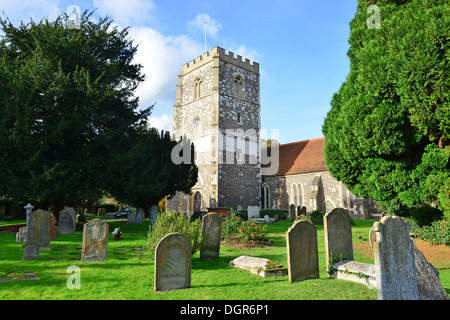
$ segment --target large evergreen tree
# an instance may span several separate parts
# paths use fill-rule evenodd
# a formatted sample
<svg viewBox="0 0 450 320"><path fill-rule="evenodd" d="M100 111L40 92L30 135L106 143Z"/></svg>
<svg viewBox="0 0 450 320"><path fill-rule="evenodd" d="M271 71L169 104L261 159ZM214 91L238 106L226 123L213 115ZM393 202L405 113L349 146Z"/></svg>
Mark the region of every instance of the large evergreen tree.
<svg viewBox="0 0 450 320"><path fill-rule="evenodd" d="M331 108L324 122L323 131L326 138L325 159L330 172L336 179L341 180L358 196L371 197L382 203L396 201L411 207L426 203L440 207L450 218L450 49L450 0L359 0L356 14L351 23L349 58L351 63L348 77L331 101ZM380 14L379 27L372 28L370 20L374 14L372 5L377 5Z"/></svg>
<svg viewBox="0 0 450 320"><path fill-rule="evenodd" d="M107 189L108 166L116 154L126 152L127 141L147 120L151 107L138 112L138 98L132 94L144 77L140 72L141 65L131 63L137 48L127 36L127 28L119 31L107 17L95 22L90 18L92 13L84 12L80 20L80 28L68 28L66 24L67 16L62 14L54 21L43 20L38 23L31 21L16 28L9 20L0 20L3 34L0 45L0 195L6 195L17 203L24 201L33 201L52 204L56 215L68 201L81 198L97 198L102 190Z"/></svg>

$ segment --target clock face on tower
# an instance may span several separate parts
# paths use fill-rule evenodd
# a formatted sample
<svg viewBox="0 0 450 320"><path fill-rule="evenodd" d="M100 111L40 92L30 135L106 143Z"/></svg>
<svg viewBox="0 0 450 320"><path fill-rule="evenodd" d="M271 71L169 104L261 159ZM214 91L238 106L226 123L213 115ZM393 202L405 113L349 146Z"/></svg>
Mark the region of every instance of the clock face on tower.
<svg viewBox="0 0 450 320"><path fill-rule="evenodd" d="M195 128L198 128L200 124L200 118L197 116L196 116L193 121L193 124Z"/></svg>

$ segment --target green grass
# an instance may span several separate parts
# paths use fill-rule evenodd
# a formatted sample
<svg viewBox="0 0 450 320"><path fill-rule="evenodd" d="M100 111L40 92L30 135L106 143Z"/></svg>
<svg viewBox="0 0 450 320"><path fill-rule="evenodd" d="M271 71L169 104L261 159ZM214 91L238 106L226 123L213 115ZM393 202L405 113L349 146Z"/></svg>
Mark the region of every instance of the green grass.
<svg viewBox="0 0 450 320"><path fill-rule="evenodd" d="M376 290L368 288L364 285L342 280L330 279L326 275L323 235L323 226L318 226L320 278L290 284L287 276L263 278L240 269L230 268L229 261L244 254L271 259L287 266L285 233L291 223L287 221L279 222L268 226L269 236L274 242L273 246L255 249L239 249L222 247L219 259L209 260L200 259L197 252L192 259L191 289L154 292L154 260L145 252L133 251L133 248L145 248L147 241L147 230L148 220L144 220L144 225L128 225L124 222L115 221L109 223L110 236L108 246L108 260L102 263L89 263L78 260L81 256L82 232L69 235L58 235L58 240L51 242L52 250L41 251L39 260L22 261L23 250L22 243L15 242L15 234L0 233L0 278L10 273L33 272L39 276L40 280L0 282L0 300L40 299L53 300L129 300L133 299L160 300L344 300L377 300ZM367 241L369 231L374 221L355 221L353 228L353 242ZM80 266L81 272L81 290L67 288L67 280L71 274L66 272L70 265ZM441 274L441 281L448 292L450 287L450 270L439 270ZM124 238L119 241L113 241L111 233L116 227L120 227ZM373 264L373 259L368 259L355 250L354 260ZM363 239L357 239L359 234Z"/></svg>

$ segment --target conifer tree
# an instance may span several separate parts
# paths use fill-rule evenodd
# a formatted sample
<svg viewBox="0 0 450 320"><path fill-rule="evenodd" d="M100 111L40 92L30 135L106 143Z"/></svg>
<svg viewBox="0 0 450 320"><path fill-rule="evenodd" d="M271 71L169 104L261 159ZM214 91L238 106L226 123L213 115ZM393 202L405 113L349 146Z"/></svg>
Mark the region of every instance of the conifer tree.
<svg viewBox="0 0 450 320"><path fill-rule="evenodd" d="M359 0L356 14L350 25L351 29L349 43L350 72L346 80L332 99L331 108L324 122L323 131L326 138L325 159L330 173L337 179L343 181L348 188L358 196L367 197L371 196L380 203L396 202L411 207L426 203L440 208L450 218L450 49L450 0ZM379 14L379 25L374 25L373 17L377 9Z"/></svg>

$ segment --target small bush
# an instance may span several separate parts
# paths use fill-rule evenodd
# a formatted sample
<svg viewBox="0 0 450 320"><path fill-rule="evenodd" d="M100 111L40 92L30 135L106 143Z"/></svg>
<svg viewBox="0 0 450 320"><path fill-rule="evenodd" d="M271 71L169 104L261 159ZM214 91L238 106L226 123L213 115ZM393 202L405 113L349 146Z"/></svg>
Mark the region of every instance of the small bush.
<svg viewBox="0 0 450 320"><path fill-rule="evenodd" d="M433 223L431 222L437 221L443 219L444 215L442 211L436 208L434 208L426 204L425 205L411 209L410 213L410 217L416 221L420 228L421 227L425 226L429 226Z"/></svg>
<svg viewBox="0 0 450 320"><path fill-rule="evenodd" d="M204 234L202 234L202 225L200 219L191 219L184 216L184 214L173 211L167 211L159 215L154 226L149 228L148 237L148 245L147 249L151 257L154 258L156 246L161 239L168 234L177 232L185 235L189 240L191 244L193 254L202 249L206 244L206 238Z"/></svg>
<svg viewBox="0 0 450 320"><path fill-rule="evenodd" d="M323 225L323 219L324 213L318 210L315 210L310 214L310 218L312 222L316 225Z"/></svg>
<svg viewBox="0 0 450 320"><path fill-rule="evenodd" d="M241 218L241 219L246 221L247 219L248 221L248 213L246 209L244 209L240 211L235 214L237 218L238 217Z"/></svg>
<svg viewBox="0 0 450 320"><path fill-rule="evenodd" d="M231 239L236 238L243 242L251 240L256 241L262 241L267 240L267 226L250 221L246 221L241 218L237 216L232 215L224 220L222 224L222 239Z"/></svg>
<svg viewBox="0 0 450 320"><path fill-rule="evenodd" d="M415 232L415 236L418 238L436 245L443 244L450 246L450 222L446 220L436 221L432 222L430 226L423 226L422 228L418 228Z"/></svg>

